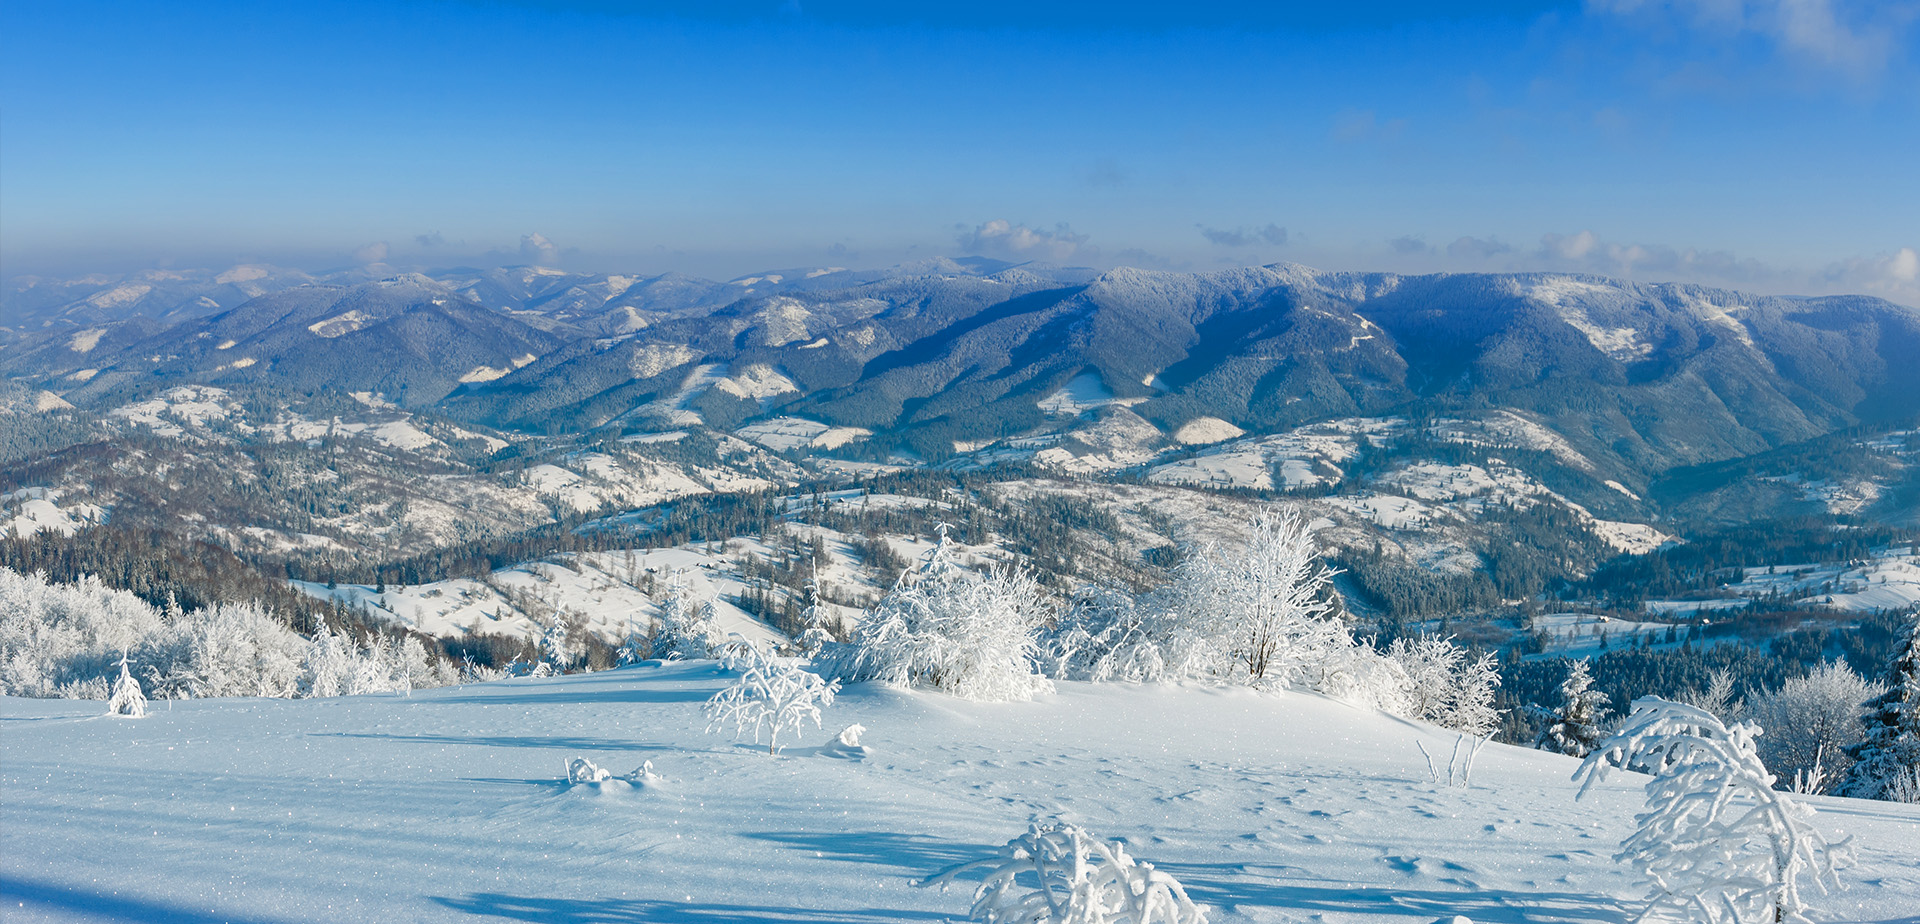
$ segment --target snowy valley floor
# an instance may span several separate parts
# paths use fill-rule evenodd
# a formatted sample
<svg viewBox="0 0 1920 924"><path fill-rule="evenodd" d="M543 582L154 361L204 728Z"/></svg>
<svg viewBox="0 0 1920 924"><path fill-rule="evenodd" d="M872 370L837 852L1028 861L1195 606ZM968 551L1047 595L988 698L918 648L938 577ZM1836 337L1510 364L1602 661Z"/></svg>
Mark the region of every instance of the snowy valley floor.
<svg viewBox="0 0 1920 924"><path fill-rule="evenodd" d="M914 888L911 881L955 862L989 854L1035 818L1066 817L1175 875L1223 921L1425 922L1457 914L1488 922L1619 922L1631 918L1640 889L1611 857L1641 804L1640 777L1619 773L1576 803L1572 759L1492 744L1480 755L1470 789L1432 783L1417 741L1444 763L1454 736L1305 694L1071 683L1031 704L978 704L860 684L827 711L827 726L773 759L759 746L705 733L700 704L728 681L714 665L702 662L377 696L314 700L212 700L164 704L145 720L104 718L97 702L0 699L0 917L8 921L348 922L519 921L579 924L934 921L965 916L968 894ZM1841 893L1813 896L1816 920L1920 923L1920 806L1814 798L1822 828L1854 834L1860 855ZM621 774L651 759L663 785L564 784L565 761L578 755ZM816 747L853 722L867 727L865 759L830 756Z"/></svg>

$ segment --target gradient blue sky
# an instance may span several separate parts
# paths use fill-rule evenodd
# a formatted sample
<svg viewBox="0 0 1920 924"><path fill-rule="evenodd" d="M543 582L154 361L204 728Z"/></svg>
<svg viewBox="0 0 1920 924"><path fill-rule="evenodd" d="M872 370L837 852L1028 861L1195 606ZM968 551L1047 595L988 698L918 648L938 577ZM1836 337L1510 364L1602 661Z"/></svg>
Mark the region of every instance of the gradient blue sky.
<svg viewBox="0 0 1920 924"><path fill-rule="evenodd" d="M395 265L546 261L577 270L718 275L808 265L876 266L944 253L1197 269L1283 260L1341 269L1574 269L1781 291L1870 291L1920 305L1920 0L1597 0L1566 2L1131 5L1025 2L425 2L273 4L8 2L0 16L0 260L5 274L262 261L314 269L382 258Z"/></svg>

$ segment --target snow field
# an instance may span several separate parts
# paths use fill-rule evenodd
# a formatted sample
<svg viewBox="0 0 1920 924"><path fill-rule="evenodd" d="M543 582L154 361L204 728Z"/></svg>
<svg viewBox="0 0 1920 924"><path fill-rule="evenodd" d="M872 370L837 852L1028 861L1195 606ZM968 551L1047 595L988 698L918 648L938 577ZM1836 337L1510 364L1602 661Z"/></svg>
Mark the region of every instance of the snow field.
<svg viewBox="0 0 1920 924"><path fill-rule="evenodd" d="M1490 922L1625 921L1641 893L1627 871L1609 859L1641 804L1640 778L1620 773L1576 803L1572 758L1490 744L1479 756L1470 789L1430 781L1416 743L1443 754L1455 736L1309 695L1230 689L1065 683L1033 703L987 705L858 683L826 710L825 727L772 759L759 746L703 733L702 703L732 680L710 661L376 696L301 701L213 700L159 704L146 720L106 719L95 702L0 699L8 732L0 742L0 888L10 921L184 920L311 921L932 921L964 915L969 890L914 889L909 882L963 860L987 856L1034 818L1064 817L1176 877L1222 921L1428 922L1458 914ZM1908 921L1920 886L1910 843L1920 806L1814 798L1822 831L1853 833L1862 856L1845 893L1812 897L1818 919ZM564 784L567 762L578 756L620 774L652 760L660 785ZM816 747L851 723L866 726L864 760L830 759Z"/></svg>
<svg viewBox="0 0 1920 924"><path fill-rule="evenodd" d="M1606 651L1639 646L1643 636L1650 648L1675 648L1689 638L1693 627L1662 622L1643 622L1583 613L1560 613L1536 616L1531 623L1547 637L1542 652L1529 658L1569 657L1574 658L1590 658ZM1670 627L1675 630L1675 642L1666 642L1666 632ZM1606 646L1602 648L1600 635L1606 635Z"/></svg>

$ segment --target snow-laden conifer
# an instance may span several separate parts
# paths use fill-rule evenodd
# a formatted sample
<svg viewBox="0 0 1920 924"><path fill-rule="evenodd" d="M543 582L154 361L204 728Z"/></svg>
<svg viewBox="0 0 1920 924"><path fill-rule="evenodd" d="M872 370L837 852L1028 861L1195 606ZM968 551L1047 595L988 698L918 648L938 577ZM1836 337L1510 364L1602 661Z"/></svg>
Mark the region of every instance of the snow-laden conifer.
<svg viewBox="0 0 1920 924"><path fill-rule="evenodd" d="M1129 856L1122 842L1102 842L1075 825L1035 822L1025 834L1009 841L994 857L965 862L936 873L918 884L948 886L960 874L978 870L985 875L974 891L969 920L994 924L1205 924L1206 908L1191 901L1177 879Z"/></svg>
<svg viewBox="0 0 1920 924"><path fill-rule="evenodd" d="M1775 780L1759 759L1754 740L1761 730L1743 722L1730 727L1700 708L1645 696L1632 704L1632 712L1616 734L1597 745L1575 773L1583 795L1613 768L1635 763L1652 768L1645 811L1636 816L1637 829L1624 841L1616 859L1631 863L1650 883L1648 902L1638 920L1672 920L1720 924L1807 921L1801 890L1805 880L1824 890L1840 886L1834 870L1851 859L1849 842L1831 843L1812 825L1813 810L1772 787Z"/></svg>
<svg viewBox="0 0 1920 924"><path fill-rule="evenodd" d="M642 633L636 620L630 613L626 632L616 654L616 663L623 666L637 663L651 656L652 643L648 636Z"/></svg>
<svg viewBox="0 0 1920 924"><path fill-rule="evenodd" d="M769 755L777 753L781 736L798 732L806 721L821 727L822 706L830 705L840 685L805 669L793 660L774 657L745 641L734 641L724 646L724 664L729 669L741 672L737 681L708 700L705 710L710 721L706 731L712 732L725 725L733 725L735 737L750 729L757 744L765 734Z"/></svg>
<svg viewBox="0 0 1920 924"><path fill-rule="evenodd" d="M1026 700L1052 686L1037 670L1038 632L1050 614L1049 602L1036 581L1025 571L1000 566L977 572L959 565L943 530L938 542L860 621L851 643L827 646L815 660L830 674L852 680L877 680L905 685L919 685L964 698L989 701Z"/></svg>
<svg viewBox="0 0 1920 924"><path fill-rule="evenodd" d="M1587 659L1571 661L1565 680L1560 689L1562 702L1551 724L1543 730L1535 743L1534 747L1576 757L1586 757L1606 736L1599 724L1608 712L1610 696L1592 688L1593 681Z"/></svg>
<svg viewBox="0 0 1920 924"><path fill-rule="evenodd" d="M1915 783L1920 781L1920 612L1916 614L1905 644L1893 659L1889 690L1865 703L1864 740L1846 749L1846 755L1854 761L1837 793L1858 798L1920 801Z"/></svg>
<svg viewBox="0 0 1920 924"><path fill-rule="evenodd" d="M129 658L124 652L118 664L120 669L119 674L113 685L107 709L107 714L138 718L146 716L147 700L137 680L131 675Z"/></svg>
<svg viewBox="0 0 1920 924"><path fill-rule="evenodd" d="M676 569L670 577L659 604L658 630L653 640L652 655L664 659L708 659L724 640L718 626L712 601L697 599L686 585L684 572Z"/></svg>

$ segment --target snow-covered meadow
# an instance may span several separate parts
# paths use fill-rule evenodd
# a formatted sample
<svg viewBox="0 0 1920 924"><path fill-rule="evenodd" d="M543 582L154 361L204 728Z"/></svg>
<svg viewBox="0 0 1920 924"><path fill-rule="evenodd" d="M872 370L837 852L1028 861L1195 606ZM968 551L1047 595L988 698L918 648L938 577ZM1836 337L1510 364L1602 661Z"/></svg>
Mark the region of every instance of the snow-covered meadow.
<svg viewBox="0 0 1920 924"><path fill-rule="evenodd" d="M1064 818L1172 874L1221 921L1425 922L1458 914L1483 922L1628 921L1642 893L1629 871L1610 859L1641 805L1641 777L1618 773L1576 802L1575 759L1494 744L1480 753L1467 788L1431 780L1419 744L1444 761L1457 736L1308 693L1208 687L1061 682L1032 702L987 704L863 683L848 686L801 743L769 758L764 747L706 732L702 703L731 681L715 662L693 662L379 695L303 700L225 699L156 703L147 719L106 718L97 701L0 699L0 892L7 921L212 921L865 922L964 918L971 885L943 894L911 883L954 862L987 855L1036 819ZM1816 920L1911 922L1920 903L1920 806L1813 797L1820 830L1853 834L1860 858L1841 893L1811 896ZM565 783L567 761L577 756L622 774L651 760L658 783ZM865 725L865 757L817 747L851 724Z"/></svg>

